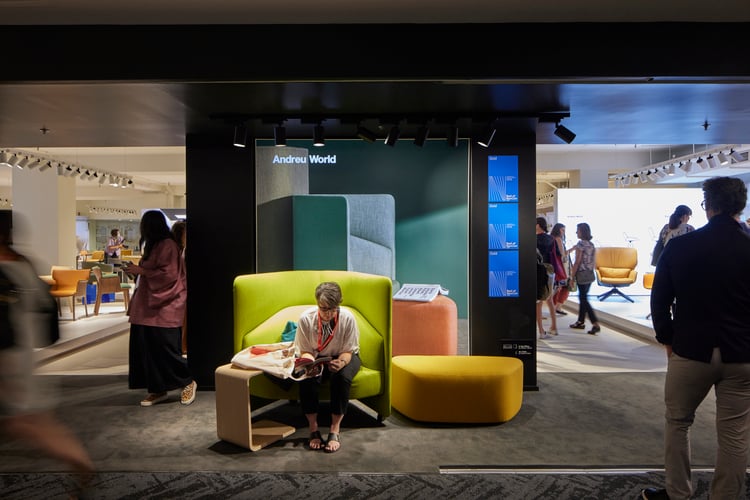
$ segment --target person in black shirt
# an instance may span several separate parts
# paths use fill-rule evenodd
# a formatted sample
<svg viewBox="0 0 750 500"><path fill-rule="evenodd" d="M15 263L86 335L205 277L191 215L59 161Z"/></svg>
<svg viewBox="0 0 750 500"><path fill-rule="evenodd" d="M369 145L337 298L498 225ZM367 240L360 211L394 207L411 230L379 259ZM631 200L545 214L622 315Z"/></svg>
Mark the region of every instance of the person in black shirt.
<svg viewBox="0 0 750 500"><path fill-rule="evenodd" d="M741 179L727 177L714 177L703 182L704 203L708 224L670 241L657 262L650 302L652 319L657 341L665 346L668 362L664 392L665 410L665 489L648 488L640 493L643 499L689 499L692 494L690 447L690 429L698 407L713 387L716 400L716 429L718 445L714 474L709 493L710 498L733 499L745 498L745 484L750 444L750 267L747 262L750 251L750 236L741 226L737 218L747 204L747 188Z"/></svg>
<svg viewBox="0 0 750 500"><path fill-rule="evenodd" d="M554 303L554 291L545 301L537 301L536 306L536 312L537 326L540 339L544 339L558 335L556 319L556 311ZM551 253L555 247L555 240L548 232L547 220L543 217L537 217L536 222L536 227L537 249L540 253L545 263L552 264L551 259ZM549 309L549 316L551 325L550 331L545 331L543 323L543 314L542 309L543 303L546 303Z"/></svg>

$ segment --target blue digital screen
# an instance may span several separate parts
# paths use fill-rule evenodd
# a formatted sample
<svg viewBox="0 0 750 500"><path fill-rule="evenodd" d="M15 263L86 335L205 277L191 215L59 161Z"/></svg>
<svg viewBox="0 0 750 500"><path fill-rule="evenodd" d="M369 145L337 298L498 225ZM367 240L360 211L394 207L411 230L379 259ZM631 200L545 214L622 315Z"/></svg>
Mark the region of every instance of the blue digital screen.
<svg viewBox="0 0 750 500"><path fill-rule="evenodd" d="M491 250L508 249L518 249L519 244L518 217L518 205L515 203L490 203L488 210L488 223L489 227L488 240L488 248Z"/></svg>
<svg viewBox="0 0 750 500"><path fill-rule="evenodd" d="M518 272L519 264L518 251L514 250L505 250L501 251L489 251L489 297L519 297L519 285Z"/></svg>
<svg viewBox="0 0 750 500"><path fill-rule="evenodd" d="M518 156L488 156L488 200L490 203L495 202L517 202L519 189L518 182Z"/></svg>

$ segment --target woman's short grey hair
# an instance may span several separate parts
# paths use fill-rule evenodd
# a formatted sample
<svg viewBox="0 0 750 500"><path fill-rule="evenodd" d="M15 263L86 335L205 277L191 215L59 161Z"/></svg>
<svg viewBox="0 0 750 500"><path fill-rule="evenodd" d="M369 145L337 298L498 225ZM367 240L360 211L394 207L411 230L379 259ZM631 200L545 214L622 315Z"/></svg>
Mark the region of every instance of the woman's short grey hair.
<svg viewBox="0 0 750 500"><path fill-rule="evenodd" d="M321 282L316 288L315 293L315 297L318 304L321 304L327 307L335 307L340 305L342 301L342 294L340 286L335 282Z"/></svg>

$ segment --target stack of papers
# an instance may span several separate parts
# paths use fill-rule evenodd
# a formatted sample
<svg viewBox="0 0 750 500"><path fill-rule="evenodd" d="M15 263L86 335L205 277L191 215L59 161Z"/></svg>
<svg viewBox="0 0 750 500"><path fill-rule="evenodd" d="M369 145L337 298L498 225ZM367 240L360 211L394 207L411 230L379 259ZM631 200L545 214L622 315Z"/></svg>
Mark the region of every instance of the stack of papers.
<svg viewBox="0 0 750 500"><path fill-rule="evenodd" d="M448 296L449 290L437 284L404 284L393 297L394 300L404 300L426 302L432 301L439 294Z"/></svg>

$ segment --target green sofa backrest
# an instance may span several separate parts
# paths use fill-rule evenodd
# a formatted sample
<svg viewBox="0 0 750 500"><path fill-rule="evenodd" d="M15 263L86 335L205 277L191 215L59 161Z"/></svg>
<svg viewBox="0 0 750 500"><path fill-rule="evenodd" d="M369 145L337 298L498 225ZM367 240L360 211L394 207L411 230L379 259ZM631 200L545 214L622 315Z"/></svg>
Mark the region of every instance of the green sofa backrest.
<svg viewBox="0 0 750 500"><path fill-rule="evenodd" d="M256 343L276 342L280 338L283 327L278 330L278 339L260 338L248 338L248 334L274 315L287 308L298 306L315 306L314 290L322 281L336 281L342 287L342 305L353 311L359 322L363 362L365 366L380 365L382 358L391 359L391 339L392 281L386 277L349 271L298 270L236 276L234 283L234 351L238 352L243 348ZM373 343L382 344L376 353L372 350ZM375 355L378 359L366 359Z"/></svg>

